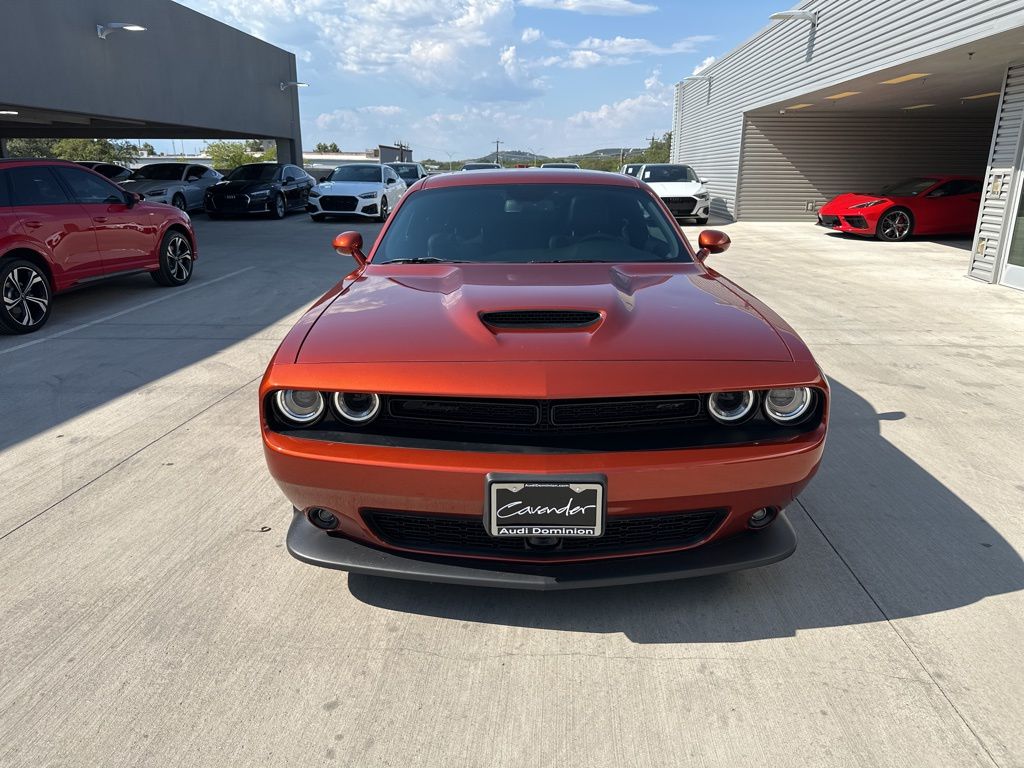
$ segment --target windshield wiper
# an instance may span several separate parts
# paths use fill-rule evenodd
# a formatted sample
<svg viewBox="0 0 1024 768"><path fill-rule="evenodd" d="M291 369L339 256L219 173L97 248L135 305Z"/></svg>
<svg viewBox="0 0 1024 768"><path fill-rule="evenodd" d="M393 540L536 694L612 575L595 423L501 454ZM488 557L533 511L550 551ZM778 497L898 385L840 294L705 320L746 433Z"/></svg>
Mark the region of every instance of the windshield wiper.
<svg viewBox="0 0 1024 768"><path fill-rule="evenodd" d="M397 259L381 262L381 265L390 264L428 264L451 263L468 263L466 261L442 259L434 257L420 257L416 258L411 258Z"/></svg>

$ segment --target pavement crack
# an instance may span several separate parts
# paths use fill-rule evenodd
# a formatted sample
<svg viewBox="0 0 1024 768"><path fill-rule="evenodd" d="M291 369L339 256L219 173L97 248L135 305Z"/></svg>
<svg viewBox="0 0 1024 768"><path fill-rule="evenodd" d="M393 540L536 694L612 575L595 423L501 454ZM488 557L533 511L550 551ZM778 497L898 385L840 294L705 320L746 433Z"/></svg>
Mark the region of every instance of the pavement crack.
<svg viewBox="0 0 1024 768"><path fill-rule="evenodd" d="M123 457L115 463L88 481L9 530L0 535L0 542L12 534L43 516L48 512L89 487L97 481L114 471L136 456L188 424L237 393L261 379L262 375L246 381L242 384L216 400L139 448Z"/></svg>
<svg viewBox="0 0 1024 768"><path fill-rule="evenodd" d="M981 737L936 679L899 628L838 549L799 498L794 501L804 513L874 605L890 628L903 644L928 678L930 682L941 695L965 727L972 735L980 748L988 758L992 765L998 768L999 764Z"/></svg>

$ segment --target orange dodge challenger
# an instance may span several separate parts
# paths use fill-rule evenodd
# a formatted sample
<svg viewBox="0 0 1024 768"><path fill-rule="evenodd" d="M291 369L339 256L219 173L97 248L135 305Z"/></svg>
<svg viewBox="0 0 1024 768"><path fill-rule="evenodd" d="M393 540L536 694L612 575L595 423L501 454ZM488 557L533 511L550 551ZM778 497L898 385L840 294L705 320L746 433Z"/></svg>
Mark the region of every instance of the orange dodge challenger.
<svg viewBox="0 0 1024 768"><path fill-rule="evenodd" d="M355 269L316 303L287 335L268 367L259 394L263 443L269 470L295 509L286 542L292 556L311 564L366 574L452 583L531 589L586 587L687 577L767 565L792 554L797 540L783 510L814 476L822 456L828 413L828 382L794 330L757 299L704 265L705 257L729 247L725 233L704 231L694 252L657 195L636 178L599 172L520 170L432 176L410 187L367 254L359 232L345 232L334 240L335 249L355 261Z"/></svg>

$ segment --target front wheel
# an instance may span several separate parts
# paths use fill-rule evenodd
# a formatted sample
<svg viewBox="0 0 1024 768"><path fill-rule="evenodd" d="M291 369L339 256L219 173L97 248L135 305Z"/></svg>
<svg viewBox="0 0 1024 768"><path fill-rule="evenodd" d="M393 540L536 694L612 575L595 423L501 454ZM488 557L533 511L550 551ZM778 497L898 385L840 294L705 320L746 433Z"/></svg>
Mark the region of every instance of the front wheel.
<svg viewBox="0 0 1024 768"><path fill-rule="evenodd" d="M187 211L187 206L185 198L182 194L178 193L173 196L171 203L172 205L182 211Z"/></svg>
<svg viewBox="0 0 1024 768"><path fill-rule="evenodd" d="M311 214L311 217L314 222L322 222L326 220L326 214Z"/></svg>
<svg viewBox="0 0 1024 768"><path fill-rule="evenodd" d="M22 334L36 331L45 324L50 314L51 289L46 275L41 268L32 262L24 259L13 259L0 263L0 291L3 301L0 307L0 331L13 334Z"/></svg>
<svg viewBox="0 0 1024 768"><path fill-rule="evenodd" d="M380 208L380 212L378 217L378 221L383 222L387 220L389 213L388 202L386 197L381 199Z"/></svg>
<svg viewBox="0 0 1024 768"><path fill-rule="evenodd" d="M154 272L150 273L154 281L159 285L167 287L175 287L183 285L190 280L193 269L193 253L191 245L186 236L179 231L173 230L166 233L161 243L160 250L159 268Z"/></svg>
<svg viewBox="0 0 1024 768"><path fill-rule="evenodd" d="M270 207L271 217L275 219L283 219L286 213L286 201L283 194L278 194Z"/></svg>
<svg viewBox="0 0 1024 768"><path fill-rule="evenodd" d="M876 237L880 240L891 242L897 242L905 240L912 234L913 224L910 214L907 210L897 208L887 212L880 218L876 228Z"/></svg>
<svg viewBox="0 0 1024 768"><path fill-rule="evenodd" d="M700 226L706 226L708 222L709 218L707 217L699 217L695 219L695 225Z"/></svg>

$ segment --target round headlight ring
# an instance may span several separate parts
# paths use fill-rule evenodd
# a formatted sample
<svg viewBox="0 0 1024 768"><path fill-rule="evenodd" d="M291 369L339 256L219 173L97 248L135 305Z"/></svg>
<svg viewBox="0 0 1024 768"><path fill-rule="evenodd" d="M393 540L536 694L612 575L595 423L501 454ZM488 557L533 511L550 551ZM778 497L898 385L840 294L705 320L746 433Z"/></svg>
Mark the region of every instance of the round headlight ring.
<svg viewBox="0 0 1024 768"><path fill-rule="evenodd" d="M380 397L374 393L335 392L332 396L332 403L335 413L345 421L355 424L366 424L376 418L380 411L381 405Z"/></svg>
<svg viewBox="0 0 1024 768"><path fill-rule="evenodd" d="M298 426L308 426L319 420L323 415L326 409L326 404L323 396L319 391L311 390L278 390L274 396L274 405L279 416L288 423Z"/></svg>
<svg viewBox="0 0 1024 768"><path fill-rule="evenodd" d="M757 399L754 390L747 390L743 391L717 392L709 395L707 401L708 410L714 419L724 424L735 424L749 417L755 409Z"/></svg>
<svg viewBox="0 0 1024 768"><path fill-rule="evenodd" d="M787 425L796 423L807 417L811 411L815 402L814 391L807 387L791 387L768 390L764 399L764 409L767 416L773 421L779 424Z"/></svg>

